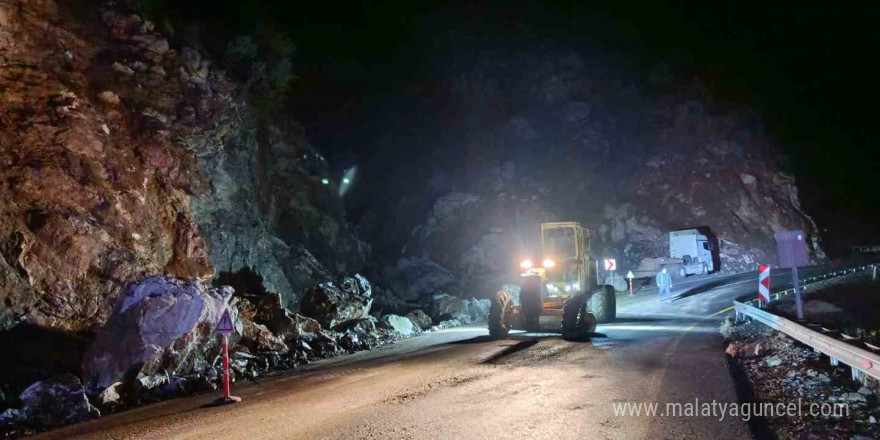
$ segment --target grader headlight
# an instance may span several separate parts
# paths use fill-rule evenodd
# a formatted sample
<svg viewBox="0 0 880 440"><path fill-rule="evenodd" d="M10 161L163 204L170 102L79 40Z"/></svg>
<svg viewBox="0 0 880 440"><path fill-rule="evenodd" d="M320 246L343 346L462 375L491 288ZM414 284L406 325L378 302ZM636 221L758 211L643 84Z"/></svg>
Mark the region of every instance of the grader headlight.
<svg viewBox="0 0 880 440"><path fill-rule="evenodd" d="M543 267L547 269L548 269L552 268L556 266L556 262L553 260L548 258L543 260Z"/></svg>
<svg viewBox="0 0 880 440"><path fill-rule="evenodd" d="M527 270L532 268L533 264L532 260L528 259L525 259L521 261L520 266L522 269Z"/></svg>

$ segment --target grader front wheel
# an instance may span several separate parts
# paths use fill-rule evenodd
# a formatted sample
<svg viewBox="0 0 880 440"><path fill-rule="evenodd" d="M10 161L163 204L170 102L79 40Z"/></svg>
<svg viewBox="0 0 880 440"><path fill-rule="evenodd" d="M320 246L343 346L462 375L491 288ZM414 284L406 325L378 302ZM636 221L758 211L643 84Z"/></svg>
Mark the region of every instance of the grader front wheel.
<svg viewBox="0 0 880 440"><path fill-rule="evenodd" d="M589 302L589 309L596 318L598 323L608 323L613 321L616 317L616 294L613 287L606 285L590 295Z"/></svg>
<svg viewBox="0 0 880 440"><path fill-rule="evenodd" d="M567 340L582 339L588 338L590 334L594 332L596 328L596 319L594 315L588 311L588 294L580 293L569 298L564 304L561 330L563 338Z"/></svg>

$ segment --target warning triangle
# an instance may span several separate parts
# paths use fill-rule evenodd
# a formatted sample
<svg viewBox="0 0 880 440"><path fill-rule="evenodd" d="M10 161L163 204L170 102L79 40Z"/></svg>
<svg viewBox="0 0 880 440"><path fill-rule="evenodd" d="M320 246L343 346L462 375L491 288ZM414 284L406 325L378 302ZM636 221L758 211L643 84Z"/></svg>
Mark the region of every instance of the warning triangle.
<svg viewBox="0 0 880 440"><path fill-rule="evenodd" d="M220 333L232 333L235 331L230 314L228 309L226 309L218 322L216 327L215 332Z"/></svg>

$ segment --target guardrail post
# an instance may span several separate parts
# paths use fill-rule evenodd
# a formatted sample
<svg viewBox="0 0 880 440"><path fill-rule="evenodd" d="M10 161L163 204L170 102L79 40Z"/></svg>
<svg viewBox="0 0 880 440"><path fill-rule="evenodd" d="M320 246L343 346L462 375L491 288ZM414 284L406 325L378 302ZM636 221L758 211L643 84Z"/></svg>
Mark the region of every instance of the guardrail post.
<svg viewBox="0 0 880 440"><path fill-rule="evenodd" d="M872 280L875 281L876 281L877 277L877 268L876 264L872 264Z"/></svg>
<svg viewBox="0 0 880 440"><path fill-rule="evenodd" d="M863 385L867 383L867 379L866 374L862 371L858 369L851 367L851 376L854 381L857 381L863 384Z"/></svg>
<svg viewBox="0 0 880 440"><path fill-rule="evenodd" d="M839 360L835 358L831 357L830 358L830 364L834 367L840 366L839 365Z"/></svg>

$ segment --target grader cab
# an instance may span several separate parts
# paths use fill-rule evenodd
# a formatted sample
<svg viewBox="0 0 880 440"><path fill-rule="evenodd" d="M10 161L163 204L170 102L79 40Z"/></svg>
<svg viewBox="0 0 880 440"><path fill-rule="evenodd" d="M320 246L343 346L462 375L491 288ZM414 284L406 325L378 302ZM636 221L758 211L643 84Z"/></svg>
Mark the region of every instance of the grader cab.
<svg viewBox="0 0 880 440"><path fill-rule="evenodd" d="M541 223L541 256L540 265L530 258L521 261L520 291L518 296L506 291L498 291L492 300L489 321L489 332L495 338L505 338L511 329L523 329L531 332L540 331L560 331L565 339L583 338L595 331L596 324L614 321L616 313L616 299L614 289L607 285L597 287L596 274L590 274L590 249L589 232L576 222Z"/></svg>

